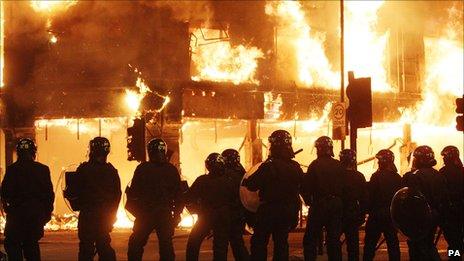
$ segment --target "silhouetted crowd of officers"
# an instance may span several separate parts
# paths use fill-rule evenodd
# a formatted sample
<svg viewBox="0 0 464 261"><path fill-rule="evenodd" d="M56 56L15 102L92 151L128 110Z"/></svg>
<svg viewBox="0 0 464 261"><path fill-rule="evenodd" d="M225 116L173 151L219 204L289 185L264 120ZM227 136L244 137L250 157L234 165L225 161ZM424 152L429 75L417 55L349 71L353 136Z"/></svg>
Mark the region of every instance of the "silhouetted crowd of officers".
<svg viewBox="0 0 464 261"><path fill-rule="evenodd" d="M160 260L175 260L172 238L184 207L199 216L187 239L186 260L198 260L202 240L213 237L213 260L227 260L227 251L230 243L235 260L266 260L270 237L274 241L273 260L289 260L288 234L298 223L303 199L309 210L303 242L305 260L316 260L319 244L325 238L329 260L342 260L341 237L346 241L348 260L359 260L359 228L365 223L363 260L373 260L382 233L387 244L389 260L400 260L398 229L408 237L409 260L440 260L434 240L437 227L441 228L450 250L463 252L463 187L463 167L457 147L447 146L442 151L444 166L438 171L433 168L437 164L431 147L419 146L414 150L411 171L401 177L395 165L393 152L385 149L377 152L378 168L368 183L357 169L356 152L349 149L341 150L338 160L334 158L333 141L324 135L316 140L317 158L310 164L306 174L294 159L295 153L292 147L292 137L287 131L277 130L269 136L270 150L269 156L252 175L244 176L246 172L240 162L239 152L232 149L210 154L204 162L208 173L198 177L190 187L182 182L178 170L167 159L167 144L161 139L153 139L147 145L149 160L138 165L130 185L126 189L127 200L125 207L135 218L133 231L129 239L127 255L128 260L141 260L150 234L155 231L158 238ZM44 225L50 220L53 209L54 193L48 167L35 161L37 147L31 139L21 139L17 145L18 160L8 167L1 188L1 197L6 216L5 238L4 243L9 260L40 260L39 239L44 235ZM106 138L96 137L89 143L89 160L78 167L75 180L66 196L75 210L79 210L78 233L79 241L79 260L92 260L97 253L99 260L117 260L110 238L122 192L118 172L107 160L111 145ZM240 185L258 193L260 203L256 213L249 212L242 204L239 193ZM246 248L243 238L245 223L253 228L250 253Z"/></svg>

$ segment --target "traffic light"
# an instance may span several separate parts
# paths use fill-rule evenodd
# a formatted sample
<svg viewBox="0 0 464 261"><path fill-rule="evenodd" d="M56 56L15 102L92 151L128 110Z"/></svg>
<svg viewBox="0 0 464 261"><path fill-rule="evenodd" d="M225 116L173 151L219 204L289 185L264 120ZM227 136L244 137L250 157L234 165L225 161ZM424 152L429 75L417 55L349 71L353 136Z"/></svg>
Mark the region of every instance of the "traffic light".
<svg viewBox="0 0 464 261"><path fill-rule="evenodd" d="M141 162L146 160L145 139L145 119L136 118L132 127L127 128L127 137L128 161L137 161Z"/></svg>
<svg viewBox="0 0 464 261"><path fill-rule="evenodd" d="M464 131L464 97L462 98L457 98L456 101L456 113L458 113L458 115L456 118L456 129L459 131Z"/></svg>
<svg viewBox="0 0 464 261"><path fill-rule="evenodd" d="M346 90L347 96L349 100L348 114L348 118L350 122L350 126L357 128L363 128L372 126L372 101L371 82L371 78L359 78L355 79L352 73L353 72L349 72L350 80Z"/></svg>

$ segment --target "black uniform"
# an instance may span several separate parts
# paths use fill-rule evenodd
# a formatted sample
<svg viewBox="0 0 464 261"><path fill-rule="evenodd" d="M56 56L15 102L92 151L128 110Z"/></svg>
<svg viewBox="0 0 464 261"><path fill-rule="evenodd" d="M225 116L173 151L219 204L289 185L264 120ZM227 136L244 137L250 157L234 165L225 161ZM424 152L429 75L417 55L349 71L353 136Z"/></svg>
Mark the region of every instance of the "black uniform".
<svg viewBox="0 0 464 261"><path fill-rule="evenodd" d="M76 171L77 179L76 188L81 207L80 209L78 225L79 247L79 260L93 260L96 250L100 260L116 260L115 253L110 244L111 240L110 233L116 220L116 215L121 195L121 188L119 176L117 170L109 163L102 163L95 161L90 161L81 164Z"/></svg>
<svg viewBox="0 0 464 261"><path fill-rule="evenodd" d="M437 249L434 243L436 229L440 218L441 213L443 213L443 206L446 205L447 199L444 181L437 171L431 167L426 168L419 168L413 172L409 172L404 175L403 180L404 186L414 188L420 191L424 195L432 210L432 218L433 226L423 239L412 239L408 240L409 254L410 260L440 260Z"/></svg>
<svg viewBox="0 0 464 261"><path fill-rule="evenodd" d="M448 244L448 250L460 250L461 255L463 255L464 249L463 243L464 235L464 195L463 191L464 187L464 167L457 165L446 165L440 169L440 173L443 177L445 181L447 193L450 203L445 210L441 224L444 236ZM460 258L456 259L460 261Z"/></svg>
<svg viewBox="0 0 464 261"><path fill-rule="evenodd" d="M348 260L359 260L359 227L364 223L367 205L367 186L365 178L363 174L354 170L345 170L345 183L343 199L343 208L342 231L345 235L346 245L347 243Z"/></svg>
<svg viewBox="0 0 464 261"><path fill-rule="evenodd" d="M235 198L234 193L236 188L231 178L223 172L219 173L210 172L209 174L199 176L188 190L185 196L187 205L191 206L190 210L194 210L198 215L198 219L191 231L187 243L186 260L198 260L199 253L202 241L209 235L212 229L213 235L213 260L227 260L227 251L230 234L230 230L232 219L232 209L235 204Z"/></svg>
<svg viewBox="0 0 464 261"><path fill-rule="evenodd" d="M320 239L320 232L324 226L327 233L327 248L329 260L341 260L341 255L340 236L342 232L342 222L343 204L342 200L345 181L344 172L338 160L334 159L327 154L326 156L320 156L309 165L307 174L304 176L303 187L303 196L306 204L310 205L310 211L303 241L305 260L315 260L317 255L317 246Z"/></svg>
<svg viewBox="0 0 464 261"><path fill-rule="evenodd" d="M143 162L136 168L127 199L133 201L133 211L136 218L134 223L133 232L129 239L128 256L128 260L142 260L144 248L150 235L154 229L158 235L160 260L174 260L175 256L172 241L175 227L179 221L178 217L182 209L178 210L175 204L179 205L179 193L181 181L179 173L176 167L168 162Z"/></svg>
<svg viewBox="0 0 464 261"><path fill-rule="evenodd" d="M245 224L245 217L246 209L242 205L240 198L239 191L241 181L245 173L245 169L240 166L235 167L237 168L230 168L226 169L226 175L229 175L234 187L234 204L231 209L232 213L231 220L230 236L229 241L235 260L249 260L249 254L247 249L244 244L243 235Z"/></svg>
<svg viewBox="0 0 464 261"><path fill-rule="evenodd" d="M389 260L400 260L400 252L397 231L392 222L390 214L390 207L391 201L394 195L401 187L401 176L394 170L383 169L375 172L368 183L369 199L369 205L368 212L369 216L366 224L365 233L365 242L363 260L373 260L375 255L375 249L378 241L382 233L383 233L387 244Z"/></svg>
<svg viewBox="0 0 464 261"><path fill-rule="evenodd" d="M30 160L19 159L18 161L7 167L5 176L2 183L1 193L2 201L6 214L5 239L4 244L9 260L23 260L23 255L26 260L40 260L40 251L38 241L43 237L44 231L44 225L50 220L53 209L54 194L50 174L49 168L43 164Z"/></svg>
<svg viewBox="0 0 464 261"><path fill-rule="evenodd" d="M297 225L298 219L298 213L301 207L301 202L299 196L301 180L303 173L298 163L290 158L271 157L259 166L255 173L243 181L242 185L253 191L259 190L259 196L261 203L257 211L257 218L253 234L251 240L251 260L267 260L267 245L272 234L274 245L273 260L288 260L289 256L288 243L288 232Z"/></svg>

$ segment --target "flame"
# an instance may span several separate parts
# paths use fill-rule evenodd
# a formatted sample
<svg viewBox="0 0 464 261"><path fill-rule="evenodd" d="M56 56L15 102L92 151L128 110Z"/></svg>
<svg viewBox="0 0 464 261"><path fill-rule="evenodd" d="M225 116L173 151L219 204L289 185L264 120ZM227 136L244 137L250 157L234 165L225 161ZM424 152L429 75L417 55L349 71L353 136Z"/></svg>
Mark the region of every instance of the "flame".
<svg viewBox="0 0 464 261"><path fill-rule="evenodd" d="M189 228L193 227L197 220L198 220L198 216L195 214L192 215L183 213L181 221L178 225L178 227L183 228Z"/></svg>
<svg viewBox="0 0 464 261"><path fill-rule="evenodd" d="M121 129L126 128L127 118L125 117L116 117L112 118L101 118L79 119L43 119L39 119L34 122L36 130L42 130L43 128L54 127L54 126L65 127L72 133L78 132L82 134L92 133L97 134L99 133L99 122L103 123L102 124L102 129L106 132L115 132Z"/></svg>
<svg viewBox="0 0 464 261"><path fill-rule="evenodd" d="M135 68L135 72L139 74L139 75L136 81L136 86L138 87L138 91L127 89L124 91L126 92L125 101L126 106L131 113L132 114L136 114L140 113L140 105L143 98L149 93L153 93L158 96L164 99L163 103L160 109L154 111L160 113L167 105L170 101L170 97L161 95L158 93L152 91L145 82L143 78L141 77L141 73Z"/></svg>
<svg viewBox="0 0 464 261"><path fill-rule="evenodd" d="M143 79L139 76L136 81L136 86L138 87L138 91L137 91L126 89L126 95L125 100L127 108L133 113L137 113L138 111L142 100L148 92L152 92L148 86ZM137 72L138 72L136 68L135 70Z"/></svg>
<svg viewBox="0 0 464 261"><path fill-rule="evenodd" d="M53 0L35 0L37 1L32 0L31 3L32 8L37 12L45 12L50 13L61 10L65 10L71 6L77 3L77 0L69 0L65 1Z"/></svg>
<svg viewBox="0 0 464 261"><path fill-rule="evenodd" d="M346 17L345 26L345 67L347 71L354 71L356 77L372 77L372 90L378 92L384 92L395 91L388 83L386 66L387 44L389 32L379 35L376 31L377 15L377 11L381 8L384 3L383 1L345 1L345 13Z"/></svg>
<svg viewBox="0 0 464 261"><path fill-rule="evenodd" d="M336 72L332 71L330 63L325 54L324 49L325 34L312 31L306 20L304 12L300 3L296 1L283 1L277 2L273 1L266 4L265 10L266 14L276 17L278 20L277 43L278 53L278 63L283 65L292 54L296 60L297 66L297 83L307 86L318 86L330 88L339 88L339 76ZM285 70L292 69L285 65L281 66Z"/></svg>
<svg viewBox="0 0 464 261"><path fill-rule="evenodd" d="M125 89L126 93L125 100L127 108L132 112L134 112L134 113L138 111L140 104L140 102L142 98L139 92L132 90Z"/></svg>
<svg viewBox="0 0 464 261"><path fill-rule="evenodd" d="M197 38L198 42L191 44L192 54L192 60L198 73L191 78L195 81L207 80L219 82L231 82L235 84L246 83L251 83L260 84L255 78L255 73L258 66L258 59L263 58L263 54L261 50L255 47L247 47L243 45L232 46L230 42L225 39L213 42L207 39L201 39ZM198 29L192 34L197 35L213 35L219 33L219 30L205 29Z"/></svg>
<svg viewBox="0 0 464 261"><path fill-rule="evenodd" d="M51 44L53 44L57 43L58 39L56 36L50 33L50 37L49 40Z"/></svg>
<svg viewBox="0 0 464 261"><path fill-rule="evenodd" d="M458 37L458 31L462 29L462 12L458 12L453 8L448 9L449 19L443 34L435 38L428 37L424 38L425 58L425 77L422 87L422 101L417 104L414 108L405 110L402 118L402 122L413 122L423 124L444 126L454 129L455 125L454 119L456 115L453 107L455 98L462 97L464 90L464 60L463 62L464 53L463 40Z"/></svg>
<svg viewBox="0 0 464 261"><path fill-rule="evenodd" d="M130 218L129 215L123 208L124 207L119 207L116 217L116 222L114 223L114 227L116 228L125 229L129 229L133 227L134 222L131 216Z"/></svg>
<svg viewBox="0 0 464 261"><path fill-rule="evenodd" d="M297 72L297 83L307 87L322 87L332 89L338 89L340 85L340 74L332 68L324 49L325 41L325 33L314 31L307 22L302 5L296 1L271 1L266 4L265 13L276 18L278 23L277 40L277 51L279 66L285 70L283 74L288 74L288 70ZM384 3L380 1L345 1L346 18L345 23L346 28L345 41L345 65L347 70L351 70L355 72L356 77L372 77L372 91L383 92L394 91L387 82L387 72L385 68L385 58L388 34L378 35L375 31L378 10ZM294 59L296 64L290 65L288 59Z"/></svg>
<svg viewBox="0 0 464 261"><path fill-rule="evenodd" d="M282 113L281 111L281 107L283 104L283 102L281 94L274 95L272 92L265 92L264 95L264 109L265 119L275 119L273 120L279 119Z"/></svg>

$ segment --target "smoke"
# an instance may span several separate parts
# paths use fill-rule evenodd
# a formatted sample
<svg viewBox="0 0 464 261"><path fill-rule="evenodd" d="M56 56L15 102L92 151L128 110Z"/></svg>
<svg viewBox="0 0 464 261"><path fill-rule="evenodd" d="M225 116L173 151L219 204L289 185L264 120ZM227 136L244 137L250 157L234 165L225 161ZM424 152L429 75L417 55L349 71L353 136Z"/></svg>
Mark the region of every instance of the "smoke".
<svg viewBox="0 0 464 261"><path fill-rule="evenodd" d="M45 100L50 93L83 88L109 87L133 85L136 78L128 64L139 69L146 79L189 79L189 31L187 22L193 27L216 21L230 23L231 41L235 44L252 44L263 50L269 58L262 61L259 70L267 74L259 77L266 78L273 74L273 56L268 54L273 48L273 31L278 22L265 14L265 3L256 1L243 2L217 1L80 1L64 10L58 10L52 13L34 11L27 0L6 2L11 14L6 23L6 29L7 75L7 85L24 86L26 91L37 96L37 100ZM401 24L406 32L412 32L427 37L448 38L463 43L463 1L386 1L377 13L378 19L375 30L381 34ZM302 8L313 33L321 33L325 35L323 48L332 69L337 71L339 64L339 50L338 27L339 11L337 2L302 1ZM24 96L24 87L14 95L15 101L27 105L31 99ZM57 43L50 43L51 34L56 37Z"/></svg>
<svg viewBox="0 0 464 261"><path fill-rule="evenodd" d="M172 17L180 21L187 21L191 23L205 23L211 20L213 15L212 9L210 1L139 1L140 4L151 8L169 8L172 12Z"/></svg>
<svg viewBox="0 0 464 261"><path fill-rule="evenodd" d="M185 57L184 66L188 68L188 26L182 22L202 23L210 19L211 12L207 1L111 1L80 1L65 10L58 10L54 13L34 11L27 1L9 3L14 14L8 22L8 45L11 50L19 51L28 58L24 75L14 76L22 79L11 84L14 85L37 85L41 82L62 87L73 85L92 87L98 86L105 87L126 85L135 80L131 77L127 79L129 70L128 63L137 68L149 79L157 78L167 70L169 65L173 67L179 64L171 64L167 57L167 64L160 65L159 60L168 55L163 44L169 45L173 50L173 56L179 60L180 52ZM56 44L49 41L52 36L57 38Z"/></svg>

